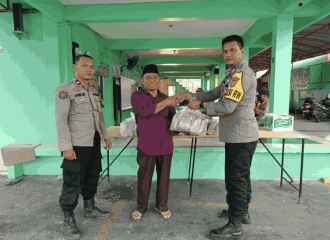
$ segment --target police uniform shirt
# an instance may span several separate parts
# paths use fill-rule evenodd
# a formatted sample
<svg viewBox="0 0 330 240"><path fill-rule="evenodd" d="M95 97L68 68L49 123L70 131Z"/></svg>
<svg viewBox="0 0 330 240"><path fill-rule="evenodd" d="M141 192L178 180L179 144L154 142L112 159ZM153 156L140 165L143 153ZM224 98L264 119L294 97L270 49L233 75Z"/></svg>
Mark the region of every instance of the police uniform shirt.
<svg viewBox="0 0 330 240"><path fill-rule="evenodd" d="M252 142L259 139L258 125L255 116L254 108L257 83L254 72L246 64L242 59L229 74L225 78L220 85L208 92L200 93L192 93L192 97L202 101L216 98L220 98L220 102L207 102L207 114L219 114L219 141L229 143L237 143ZM226 95L224 92L226 89Z"/></svg>
<svg viewBox="0 0 330 240"><path fill-rule="evenodd" d="M92 147L94 138L95 130L100 134L101 140L109 138L107 131L101 106L102 101L96 88L92 84L88 84L87 91L82 85L80 81L75 78L60 85L57 89L55 95L55 107L56 123L58 139L58 148L60 152L74 148L71 146L87 146Z"/></svg>

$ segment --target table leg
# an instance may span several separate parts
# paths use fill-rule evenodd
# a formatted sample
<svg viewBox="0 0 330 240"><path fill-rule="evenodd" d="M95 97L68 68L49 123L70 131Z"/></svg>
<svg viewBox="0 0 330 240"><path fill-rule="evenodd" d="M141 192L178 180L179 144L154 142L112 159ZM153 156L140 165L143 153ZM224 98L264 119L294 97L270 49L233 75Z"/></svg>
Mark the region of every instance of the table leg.
<svg viewBox="0 0 330 240"><path fill-rule="evenodd" d="M191 146L190 161L189 167L188 178L188 184L189 186L190 177L191 163L192 156L193 144L193 137L192 139Z"/></svg>
<svg viewBox="0 0 330 240"><path fill-rule="evenodd" d="M282 187L283 174L284 160L284 153L285 139L283 139L282 152L282 159L281 172L280 187Z"/></svg>
<svg viewBox="0 0 330 240"><path fill-rule="evenodd" d="M131 138L131 139L127 144L122 150L116 157L108 166L101 174L101 176L107 171L112 164L120 155L127 147L132 141L134 138ZM98 185L103 181L106 176L104 177L103 177L101 181L99 181Z"/></svg>
<svg viewBox="0 0 330 240"><path fill-rule="evenodd" d="M302 147L301 162L301 167L300 176L300 180L299 195L299 203L300 205L300 201L302 190L302 181L303 169L303 165L304 149L304 145L305 139L302 139Z"/></svg>
<svg viewBox="0 0 330 240"><path fill-rule="evenodd" d="M287 172L281 165L274 156L269 150L266 146L261 140L259 137L259 140L263 145L269 153L271 155L281 168L287 175L290 179L291 181L290 183L294 182L292 178L291 177ZM288 182L285 178L284 180L286 180Z"/></svg>
<svg viewBox="0 0 330 240"><path fill-rule="evenodd" d="M195 161L195 157L197 142L197 136L195 139L194 151L193 162L192 173L190 187L190 195L189 200L191 200L192 187L193 181L194 167Z"/></svg>
<svg viewBox="0 0 330 240"><path fill-rule="evenodd" d="M109 150L107 150L107 165L109 166ZM108 182L110 182L109 179L110 174L109 171L109 167L108 169Z"/></svg>

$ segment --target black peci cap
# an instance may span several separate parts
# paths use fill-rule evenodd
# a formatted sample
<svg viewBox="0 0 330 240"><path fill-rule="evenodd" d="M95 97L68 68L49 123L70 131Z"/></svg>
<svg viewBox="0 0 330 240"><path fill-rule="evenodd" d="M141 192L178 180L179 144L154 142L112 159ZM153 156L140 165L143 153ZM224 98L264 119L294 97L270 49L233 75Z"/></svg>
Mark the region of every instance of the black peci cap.
<svg viewBox="0 0 330 240"><path fill-rule="evenodd" d="M157 73L159 76L158 67L156 65L152 64L148 65L146 65L143 70L143 74L142 76L147 73Z"/></svg>

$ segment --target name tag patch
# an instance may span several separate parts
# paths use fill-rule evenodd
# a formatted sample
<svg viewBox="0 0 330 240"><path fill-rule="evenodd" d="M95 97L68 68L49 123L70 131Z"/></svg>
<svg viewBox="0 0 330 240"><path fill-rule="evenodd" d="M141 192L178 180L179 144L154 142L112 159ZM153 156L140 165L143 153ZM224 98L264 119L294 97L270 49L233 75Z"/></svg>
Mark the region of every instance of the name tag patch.
<svg viewBox="0 0 330 240"><path fill-rule="evenodd" d="M229 83L229 86L227 90L225 98L228 99L230 99L236 102L242 101L241 100L244 95L244 91L242 85L242 78L243 72L235 72L232 77Z"/></svg>
<svg viewBox="0 0 330 240"><path fill-rule="evenodd" d="M99 96L99 94L97 93L93 93L94 96Z"/></svg>
<svg viewBox="0 0 330 240"><path fill-rule="evenodd" d="M80 94L75 94L75 97L84 96L85 96L85 93L78 93Z"/></svg>

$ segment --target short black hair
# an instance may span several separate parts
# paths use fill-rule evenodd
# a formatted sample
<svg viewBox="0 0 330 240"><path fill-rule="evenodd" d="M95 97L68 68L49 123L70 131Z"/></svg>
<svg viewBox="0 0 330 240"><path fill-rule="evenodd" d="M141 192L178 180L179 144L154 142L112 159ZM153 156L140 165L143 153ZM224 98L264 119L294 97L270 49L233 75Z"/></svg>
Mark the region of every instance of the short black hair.
<svg viewBox="0 0 330 240"><path fill-rule="evenodd" d="M74 60L75 65L79 60L80 62L81 57L86 57L92 59L94 62L94 60L91 56L87 55L79 55L75 57L75 62Z"/></svg>
<svg viewBox="0 0 330 240"><path fill-rule="evenodd" d="M237 41L238 45L239 45L240 49L244 48L244 41L242 37L238 35L232 35L225 37L222 41L222 50L223 48L225 43L231 42L233 41Z"/></svg>

